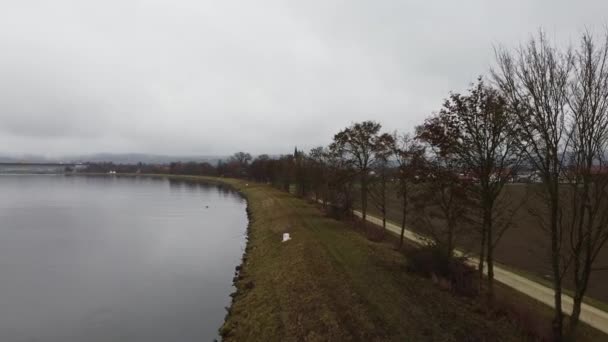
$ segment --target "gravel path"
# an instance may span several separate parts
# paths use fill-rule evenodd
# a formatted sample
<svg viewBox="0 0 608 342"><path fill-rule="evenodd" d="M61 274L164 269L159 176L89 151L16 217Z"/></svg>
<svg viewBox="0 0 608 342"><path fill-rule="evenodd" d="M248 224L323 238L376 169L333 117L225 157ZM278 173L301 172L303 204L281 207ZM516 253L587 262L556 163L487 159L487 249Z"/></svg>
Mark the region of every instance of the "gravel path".
<svg viewBox="0 0 608 342"><path fill-rule="evenodd" d="M495 280L500 282L543 303L553 307L554 296L552 289L495 265L494 268ZM608 333L608 313L591 306L584 303L582 305L580 319L589 325L605 333ZM422 236L406 228L404 237L417 243L425 242ZM573 300L570 296L562 295L562 304L564 312L568 313L572 311ZM399 235L401 232L401 227L387 221L386 226L388 230ZM382 219L369 215L365 218L371 223L382 226ZM468 261L474 266L478 265L478 259L471 257ZM355 215L362 217L361 212L355 211Z"/></svg>

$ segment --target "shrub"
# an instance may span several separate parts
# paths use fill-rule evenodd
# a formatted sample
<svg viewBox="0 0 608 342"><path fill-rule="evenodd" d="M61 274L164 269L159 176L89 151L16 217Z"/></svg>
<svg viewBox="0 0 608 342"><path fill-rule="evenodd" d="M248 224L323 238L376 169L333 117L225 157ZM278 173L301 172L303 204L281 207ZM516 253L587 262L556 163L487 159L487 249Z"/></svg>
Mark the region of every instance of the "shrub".
<svg viewBox="0 0 608 342"><path fill-rule="evenodd" d="M530 306L524 302L519 302L511 298L504 298L498 297L494 299L494 314L497 316L504 316L516 323L529 338L540 341L553 341L553 332L550 324L545 317L538 315L538 310Z"/></svg>
<svg viewBox="0 0 608 342"><path fill-rule="evenodd" d="M436 245L429 245L416 249L410 252L407 259L407 267L408 271L420 274L426 277L438 276L445 277L449 276L449 269L450 257Z"/></svg>
<svg viewBox="0 0 608 342"><path fill-rule="evenodd" d="M472 297L477 295L478 289L475 276L476 272L474 268L466 264L464 258L457 258L450 256L441 248L436 245L431 244L418 249L413 250L408 253L407 266L407 270L433 279L434 282L444 289L456 292L456 293Z"/></svg>
<svg viewBox="0 0 608 342"><path fill-rule="evenodd" d="M350 217L352 212L351 209L345 208L341 206L332 204L329 204L327 210L328 216L335 219L340 220Z"/></svg>

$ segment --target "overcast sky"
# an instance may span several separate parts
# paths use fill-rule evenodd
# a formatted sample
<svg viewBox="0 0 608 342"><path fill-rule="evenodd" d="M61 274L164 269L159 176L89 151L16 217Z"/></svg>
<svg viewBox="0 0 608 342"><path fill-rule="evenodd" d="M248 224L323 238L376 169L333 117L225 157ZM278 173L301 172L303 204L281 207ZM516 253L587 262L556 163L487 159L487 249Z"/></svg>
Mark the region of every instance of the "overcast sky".
<svg viewBox="0 0 608 342"><path fill-rule="evenodd" d="M254 153L287 153L296 145L305 148L328 143L335 132L355 121L371 119L381 122L386 130L408 131L437 109L450 90L463 91L478 75L487 72L493 61L493 45L515 46L542 26L550 36L563 41L575 40L586 27L600 31L608 21L608 1L503 0L497 1L280 0L272 1L86 0L0 0L0 153L20 154L33 153L51 156L103 152L138 152L162 154L226 154L242 149Z"/></svg>

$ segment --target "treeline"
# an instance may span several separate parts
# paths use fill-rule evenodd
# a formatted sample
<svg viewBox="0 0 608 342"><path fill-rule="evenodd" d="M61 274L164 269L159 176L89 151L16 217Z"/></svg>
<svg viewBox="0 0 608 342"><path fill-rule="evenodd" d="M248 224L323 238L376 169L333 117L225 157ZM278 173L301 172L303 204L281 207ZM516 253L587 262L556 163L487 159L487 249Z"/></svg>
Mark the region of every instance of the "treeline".
<svg viewBox="0 0 608 342"><path fill-rule="evenodd" d="M478 274L491 300L494 292L494 252L520 205L501 195L506 184L524 169L534 171L539 177L543 210L534 213L550 247L550 260L555 303L553 330L555 340L575 336L582 304L593 272L597 270L597 256L608 240L608 167L605 159L608 148L608 32L599 41L586 32L575 47L560 47L541 33L515 49L497 48L495 67L463 93L450 93L440 109L409 133L383 132L380 124L373 121L354 123L334 135L331 144L278 157L260 155L255 158L242 151L215 166L205 163L173 163L167 167L139 165L135 171L153 173L196 174L244 178L268 184L320 202L332 214L337 216L350 215L357 203L364 221L371 205L381 213L385 228L389 193L397 192L401 211L401 244L407 221L424 226L431 243L449 257L453 257L457 238L465 230L477 236L479 261ZM565 328L561 300L564 278L568 275L574 278L573 298L574 306L569 323ZM124 172L117 166L113 166L115 171Z"/></svg>

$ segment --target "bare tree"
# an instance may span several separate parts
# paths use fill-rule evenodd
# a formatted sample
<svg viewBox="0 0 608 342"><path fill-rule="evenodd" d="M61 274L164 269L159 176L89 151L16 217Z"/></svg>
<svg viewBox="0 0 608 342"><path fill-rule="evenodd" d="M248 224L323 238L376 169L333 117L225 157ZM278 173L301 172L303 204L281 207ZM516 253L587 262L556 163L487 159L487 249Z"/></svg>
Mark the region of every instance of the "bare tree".
<svg viewBox="0 0 608 342"><path fill-rule="evenodd" d="M235 176L244 177L246 174L247 168L252 158L251 154L244 152L237 152L232 155L229 159L228 164Z"/></svg>
<svg viewBox="0 0 608 342"><path fill-rule="evenodd" d="M445 132L452 127L441 124L443 118L439 115L427 119L424 124L416 128L416 138L420 141L426 143L429 154L423 167L423 188L415 198L417 218L426 229L435 242L445 249L448 257L452 257L457 237L463 233L466 226L471 223L471 214L472 202L469 194L471 182L468 176L462 173L463 168L462 163L452 149L452 137Z"/></svg>
<svg viewBox="0 0 608 342"><path fill-rule="evenodd" d="M396 131L393 135L394 142L393 147L393 155L397 164L397 170L396 175L398 187L397 188L397 193L401 200L401 227L399 249L403 246L404 235L408 216L408 205L409 199L413 185L420 179L420 172L424 157L424 148L419 144L408 134L399 135Z"/></svg>
<svg viewBox="0 0 608 342"><path fill-rule="evenodd" d="M356 170L359 177L361 193L361 209L363 222L366 222L367 206L367 200L369 180L369 174L376 160L375 150L377 143L381 136L379 132L381 128L381 124L371 121L366 121L359 123L355 123L341 131L334 136L334 142L330 145L330 149L346 160Z"/></svg>
<svg viewBox="0 0 608 342"><path fill-rule="evenodd" d="M271 167L271 163L273 162L270 157L266 153L261 155L257 156L249 166L249 172L251 177L255 180L261 182L269 183L274 178L272 173L273 169Z"/></svg>
<svg viewBox="0 0 608 342"><path fill-rule="evenodd" d="M608 147L608 31L605 31L603 42L598 46L589 32L582 36L579 48L574 52L573 65L573 76L570 85L569 105L572 111L570 126L572 137L569 152L569 165L566 177L570 186L569 193L571 202L568 208L566 224L569 235L569 250L568 261L572 263L574 284L573 309L570 321L570 336L574 336L579 322L581 306L597 256L608 240L608 180L604 173L607 167L605 158Z"/></svg>
<svg viewBox="0 0 608 342"><path fill-rule="evenodd" d="M293 159L294 176L295 188L295 194L300 197L304 197L308 194L311 183L310 160L304 151L298 151L297 146L294 150Z"/></svg>
<svg viewBox="0 0 608 342"><path fill-rule="evenodd" d="M392 153L394 149L394 141L393 136L387 134L383 134L376 139L374 147L374 153L375 163L372 168L373 176L370 183L370 191L369 193L372 201L381 214L382 222L382 227L385 232L386 228L387 206L387 192L390 179L391 168L389 164Z"/></svg>
<svg viewBox="0 0 608 342"><path fill-rule="evenodd" d="M512 175L512 171L519 164L520 154L516 142L514 115L506 109L505 101L496 90L485 85L480 76L478 82L464 95L452 93L437 116L427 120L425 138L441 148L444 155L450 154L460 162L462 172L475 180L475 185L470 188L481 210L479 274L480 280L483 278L484 258L487 263L488 296L493 299L494 279L494 250L506 230L511 224L497 224L508 221L494 221L498 209L505 210L509 207L497 203L504 186Z"/></svg>
<svg viewBox="0 0 608 342"><path fill-rule="evenodd" d="M527 44L512 52L505 49L496 50L497 67L492 71L494 79L516 120L519 137L519 146L529 161L540 174L544 188L544 198L548 213L548 220L541 220L541 224L549 233L551 241L551 264L553 280L555 315L553 321L554 338L562 340L563 328L563 318L561 297L564 272L562 256L563 228L562 221L563 213L560 204L560 193L559 182L564 170L566 151L571 141L566 118L569 114L568 103L568 84L572 67L573 55L570 49L562 52L548 41L545 34L541 32L537 38L532 38Z"/></svg>
<svg viewBox="0 0 608 342"><path fill-rule="evenodd" d="M459 167L456 160L436 153L426 161L424 168L421 188L413 198L416 219L424 230L425 234L431 237L433 241L449 258L453 258L456 242L470 223L472 205L468 191L469 181L460 177L458 171Z"/></svg>
<svg viewBox="0 0 608 342"><path fill-rule="evenodd" d="M325 208L326 206L326 202L328 186L327 165L327 159L326 161L327 152L322 146L313 148L310 152L308 156L311 165L310 169L311 175L311 185L315 194L315 201L322 200Z"/></svg>
<svg viewBox="0 0 608 342"><path fill-rule="evenodd" d="M340 150L334 148L330 148L325 150L323 158L325 160L327 180L327 195L324 199L325 203L330 205L333 215L339 218L343 216L352 214L353 202L353 190L355 178L357 174L357 170L353 169L351 161L344 158Z"/></svg>
<svg viewBox="0 0 608 342"><path fill-rule="evenodd" d="M230 158L230 161L233 161L238 163L241 165L247 165L252 159L252 158L251 154L244 152L236 152L238 153L234 153Z"/></svg>

